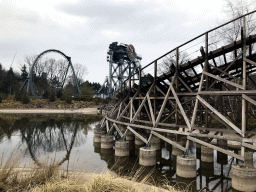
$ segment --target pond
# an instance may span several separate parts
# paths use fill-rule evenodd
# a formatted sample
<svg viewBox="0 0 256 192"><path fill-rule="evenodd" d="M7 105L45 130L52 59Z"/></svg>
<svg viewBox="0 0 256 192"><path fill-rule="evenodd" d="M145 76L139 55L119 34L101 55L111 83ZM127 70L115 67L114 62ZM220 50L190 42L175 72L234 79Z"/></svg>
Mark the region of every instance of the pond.
<svg viewBox="0 0 256 192"><path fill-rule="evenodd" d="M196 180L184 179L176 176L176 156L172 155L172 147L168 144L163 142L157 156L157 166L145 168L138 165L138 155L140 146L135 145L134 142L130 142L130 156L127 158L117 159L114 154L114 149L101 149L100 143L93 143L93 132L96 124L100 122L103 117L88 115L65 115L61 114L53 115L20 115L0 114L0 148L1 160L6 160L13 152L20 157L20 166L25 166L27 167L52 162L62 168L60 169L100 173L109 170L121 175L134 177L140 182L146 175L150 174L149 181L157 185L163 185L168 182L172 185L177 185L180 187L185 187L189 185L190 189L199 190L205 187L214 191L231 191L231 164L236 163L236 159L226 155L214 151L214 163L207 163L200 161L200 153L195 144L190 147L190 154L197 157L197 176Z"/></svg>

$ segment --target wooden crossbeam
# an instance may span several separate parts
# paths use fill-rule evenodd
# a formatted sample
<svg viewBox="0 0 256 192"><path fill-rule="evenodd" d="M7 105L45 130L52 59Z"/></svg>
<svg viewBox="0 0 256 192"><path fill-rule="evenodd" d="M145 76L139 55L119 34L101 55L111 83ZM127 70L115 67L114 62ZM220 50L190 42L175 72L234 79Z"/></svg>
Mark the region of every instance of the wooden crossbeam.
<svg viewBox="0 0 256 192"><path fill-rule="evenodd" d="M159 122L163 112L165 108L165 106L168 100L168 97L170 93L171 89L171 85L170 85L167 92L165 96L165 98L163 102L160 110L155 123L155 126L157 126Z"/></svg>
<svg viewBox="0 0 256 192"><path fill-rule="evenodd" d="M126 127L135 135L139 138L145 143L147 144L149 142L147 140L134 130L129 126Z"/></svg>
<svg viewBox="0 0 256 192"><path fill-rule="evenodd" d="M190 87L186 84L180 76L178 76L178 78L187 89L191 92L193 92Z"/></svg>
<svg viewBox="0 0 256 192"><path fill-rule="evenodd" d="M185 152L186 151L186 147L185 149L184 147L169 139L161 135L154 131L152 131L152 134L163 140L176 147Z"/></svg>
<svg viewBox="0 0 256 192"><path fill-rule="evenodd" d="M200 102L213 112L221 119L232 128L238 133L243 136L244 135L240 129L230 121L224 116L214 108L201 97L198 95L197 97Z"/></svg>
<svg viewBox="0 0 256 192"><path fill-rule="evenodd" d="M244 87L243 86L233 82L220 77L214 75L204 71L202 72L205 76L206 75L215 79L231 85L233 86L241 89L244 90Z"/></svg>
<svg viewBox="0 0 256 192"><path fill-rule="evenodd" d="M225 136L206 134L196 133L179 131L166 129L156 128L152 128L152 126L148 126L142 125L133 124L125 122L114 120L108 117L106 117L106 119L114 123L115 123L128 126L137 128L141 129L157 131L161 132L172 133L181 135L185 135L189 136L207 138L222 139L226 140L242 142L251 143L256 143L256 139L252 138L244 138L236 136L235 137L229 136ZM175 127L182 127L179 125ZM208 128L203 128L206 129L210 129ZM184 128L186 128L185 126ZM220 131L222 131L221 129ZM223 131L224 133L224 130Z"/></svg>
<svg viewBox="0 0 256 192"><path fill-rule="evenodd" d="M228 65L224 71L227 72L230 67L242 56L242 53L241 53ZM210 85L208 90L210 90L217 81L216 79L211 85ZM220 76L222 75L221 73Z"/></svg>
<svg viewBox="0 0 256 192"><path fill-rule="evenodd" d="M190 136L188 136L187 139L188 139L195 142L205 146L213 149L223 153L231 156L241 160L244 161L244 157L242 157L242 156L232 152L228 150L226 150L224 149L211 144L198 139L194 138Z"/></svg>
<svg viewBox="0 0 256 192"><path fill-rule="evenodd" d="M185 112L180 102L176 93L172 84L170 84L170 86L172 93L175 98L177 104L186 123L186 124L190 131L191 129L191 125Z"/></svg>
<svg viewBox="0 0 256 192"><path fill-rule="evenodd" d="M242 94L242 98L248 101L254 105L256 105L256 101L247 96L248 95Z"/></svg>
<svg viewBox="0 0 256 192"><path fill-rule="evenodd" d="M123 137L123 134L122 133L116 124L115 122L113 125L116 129L120 136Z"/></svg>
<svg viewBox="0 0 256 192"><path fill-rule="evenodd" d="M153 110L150 98L149 99L149 94L147 93L146 95L147 99L150 112L152 121L153 123L154 126L155 124L155 119Z"/></svg>
<svg viewBox="0 0 256 192"><path fill-rule="evenodd" d="M255 150L256 150L256 145L252 145L244 142L240 143L242 144L242 146Z"/></svg>
<svg viewBox="0 0 256 192"><path fill-rule="evenodd" d="M244 61L253 65L256 66L256 62L253 61L246 58L244 58Z"/></svg>
<svg viewBox="0 0 256 192"><path fill-rule="evenodd" d="M106 124L107 132L109 132L109 123L107 119Z"/></svg>

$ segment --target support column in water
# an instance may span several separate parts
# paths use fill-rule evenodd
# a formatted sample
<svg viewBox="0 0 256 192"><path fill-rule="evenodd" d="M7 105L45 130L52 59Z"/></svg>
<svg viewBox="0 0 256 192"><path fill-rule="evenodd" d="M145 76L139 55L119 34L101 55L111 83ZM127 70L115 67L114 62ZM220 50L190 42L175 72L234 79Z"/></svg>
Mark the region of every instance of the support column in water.
<svg viewBox="0 0 256 192"><path fill-rule="evenodd" d="M156 163L156 150L151 148L140 147L142 148L140 148L139 157L139 164L143 166L154 166Z"/></svg>
<svg viewBox="0 0 256 192"><path fill-rule="evenodd" d="M113 148L114 140L113 135L101 135L101 148L104 149L111 149Z"/></svg>
<svg viewBox="0 0 256 192"><path fill-rule="evenodd" d="M202 145L201 148L201 161L206 162L213 162L213 149L210 148Z"/></svg>
<svg viewBox="0 0 256 192"><path fill-rule="evenodd" d="M233 165L232 166L232 176L231 183L232 181L232 186L235 190L242 191L256 191L256 169L254 168L250 168L242 166L240 166L236 164L235 164Z"/></svg>
<svg viewBox="0 0 256 192"><path fill-rule="evenodd" d="M196 178L196 158L192 156L184 156L186 157L181 156L177 156L176 170L176 174L180 177L187 178Z"/></svg>
<svg viewBox="0 0 256 192"><path fill-rule="evenodd" d="M115 156L124 157L129 156L129 141L116 141L115 146Z"/></svg>

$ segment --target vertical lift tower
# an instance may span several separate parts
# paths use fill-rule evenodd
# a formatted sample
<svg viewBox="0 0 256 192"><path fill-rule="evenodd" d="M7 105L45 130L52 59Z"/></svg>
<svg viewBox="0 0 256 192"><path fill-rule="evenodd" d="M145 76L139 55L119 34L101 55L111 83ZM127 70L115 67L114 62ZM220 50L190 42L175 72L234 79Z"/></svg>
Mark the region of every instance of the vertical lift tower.
<svg viewBox="0 0 256 192"><path fill-rule="evenodd" d="M109 75L105 80L102 86L97 92L96 94L100 94L102 91L104 86L106 88L105 89L107 97L111 97L113 93L113 92L118 91L121 87L122 83L130 76L134 73L138 72L141 68L141 66L140 62L142 59L142 57L136 54L134 46L130 44L131 45L124 44L122 43L118 44L118 42L113 42L113 43L109 45L109 49L107 53L107 60L109 63ZM134 78L139 80L139 73L137 73Z"/></svg>

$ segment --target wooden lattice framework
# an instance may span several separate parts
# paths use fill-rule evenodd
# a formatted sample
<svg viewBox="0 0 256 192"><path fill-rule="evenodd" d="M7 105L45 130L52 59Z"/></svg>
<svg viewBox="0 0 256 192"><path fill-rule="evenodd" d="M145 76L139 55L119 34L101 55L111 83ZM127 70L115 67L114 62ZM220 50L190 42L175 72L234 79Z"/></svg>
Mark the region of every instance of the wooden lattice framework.
<svg viewBox="0 0 256 192"><path fill-rule="evenodd" d="M149 146L153 135L167 142L185 152L187 152L190 141L206 146L236 158L244 161L244 153L246 149L256 150L256 139L252 138L256 134L256 130L253 126L256 118L253 114L249 114L248 106L256 105L256 100L252 97L256 96L256 84L251 75L256 71L256 55L253 51L253 46L256 41L256 35L246 36L246 16L255 12L252 12L222 25L203 34L172 50L143 68L139 72L139 82L132 85L133 79L133 75L123 83L121 92L115 94L115 105L108 115L103 118L101 125L101 129L106 129L107 133L112 134L114 130L118 133L121 139L125 139L128 132L131 132ZM236 21L238 19L243 20L243 26L241 29L241 39L230 44L221 47L212 51L208 50L209 46L208 37L209 33L214 31L226 25ZM180 65L178 64L180 54L179 49L183 46L203 36L205 37L205 46L200 48L201 56ZM172 65L169 71L161 75L157 76L158 65L158 61L174 51L176 55L176 65ZM241 155L215 145L211 143L212 139L235 141L240 143L241 151ZM187 142L185 147L180 145L167 137L165 133L169 133L187 137ZM148 75L149 82L141 85L141 72L153 64L154 66L154 75ZM233 103L237 101L239 109L237 113L242 122L238 122L231 117L234 112L234 106L226 104L232 101L230 98L233 98ZM229 53L233 53L234 57L232 61L228 62L226 56ZM148 137L144 137L140 132L143 130L148 130ZM224 63L218 63L216 59L222 57ZM202 73L196 70L198 66L202 68ZM126 128L125 131L121 131L121 126ZM248 123L248 119L254 123ZM189 75L188 71L193 71Z"/></svg>

